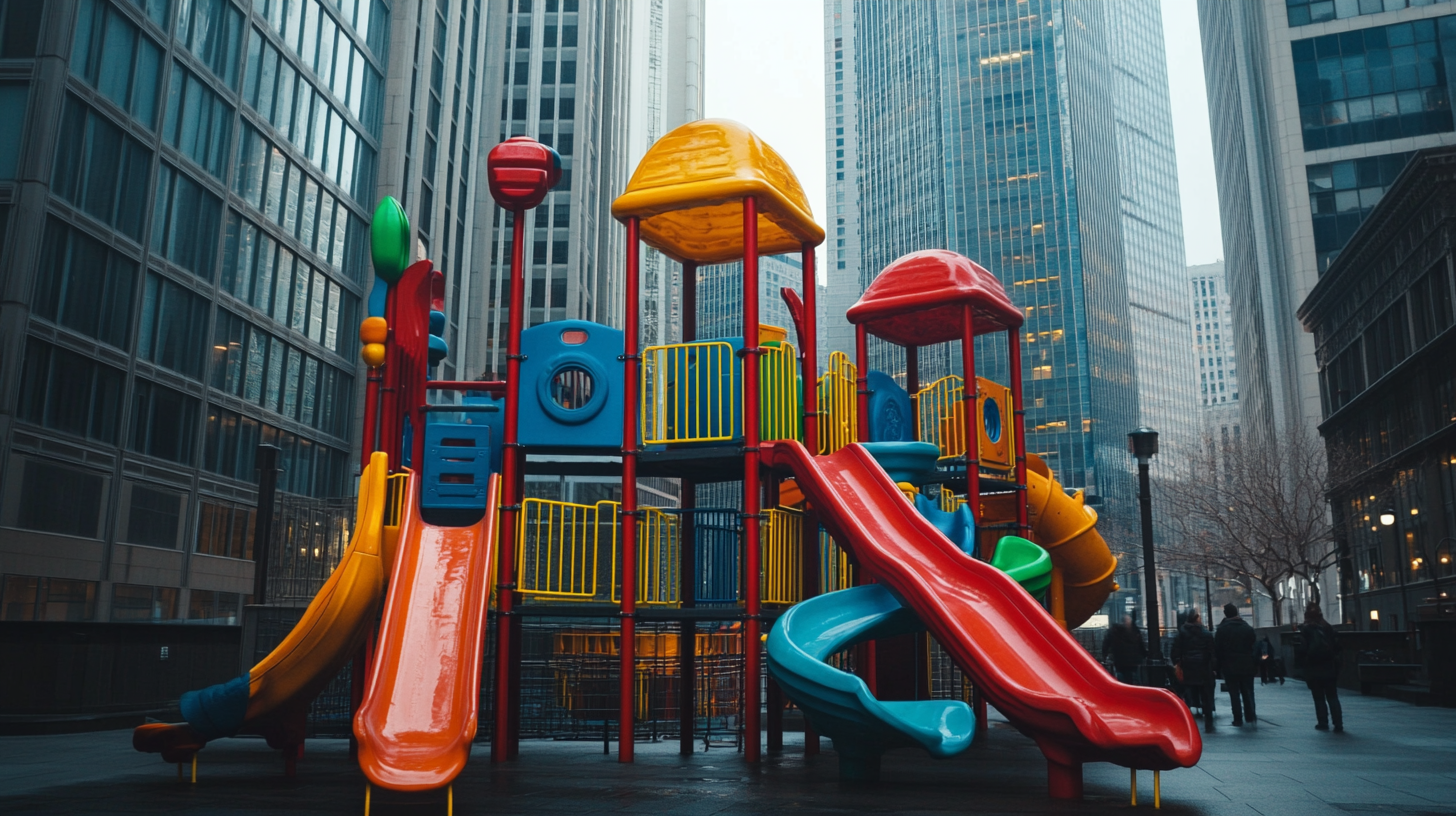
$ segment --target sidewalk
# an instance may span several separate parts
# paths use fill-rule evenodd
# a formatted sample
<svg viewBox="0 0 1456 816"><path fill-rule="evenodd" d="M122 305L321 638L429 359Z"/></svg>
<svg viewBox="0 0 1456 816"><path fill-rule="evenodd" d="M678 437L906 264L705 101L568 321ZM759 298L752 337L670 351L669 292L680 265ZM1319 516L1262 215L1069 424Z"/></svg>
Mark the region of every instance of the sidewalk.
<svg viewBox="0 0 1456 816"><path fill-rule="evenodd" d="M886 755L881 785L871 789L840 789L832 751L806 761L793 733L783 754L767 755L759 768L749 768L731 748L679 757L676 742L639 745L637 763L626 767L601 753L601 743L523 741L520 761L492 767L485 744L454 787L457 814L550 813L585 814L635 812L699 814L793 813L909 813L1098 814L1127 811L1128 770L1104 764L1086 765L1086 802L1055 802L1046 797L1044 760L1033 744L993 713L989 744L946 762L909 749ZM1415 707L1381 698L1344 695L1347 734L1314 731L1313 704L1302 682L1256 688L1261 718L1258 726L1231 727L1226 694L1220 696L1217 733L1207 736L1203 759L1196 768L1162 774L1163 813L1261 816L1361 816L1365 814L1456 814L1456 710ZM201 753L198 785L178 784L174 767L131 750L129 730L89 734L0 738L0 814L360 814L364 783L342 740L310 741L296 781L283 778L281 757L257 739L223 740ZM374 814L444 814L445 792L407 795L375 790ZM1152 774L1142 773L1140 805L1151 809Z"/></svg>

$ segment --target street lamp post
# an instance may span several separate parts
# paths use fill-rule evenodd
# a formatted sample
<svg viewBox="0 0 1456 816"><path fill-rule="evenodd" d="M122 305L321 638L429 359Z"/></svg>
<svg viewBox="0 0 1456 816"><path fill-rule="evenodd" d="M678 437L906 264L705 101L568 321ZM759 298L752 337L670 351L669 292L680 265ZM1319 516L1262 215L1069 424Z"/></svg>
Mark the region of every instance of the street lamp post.
<svg viewBox="0 0 1456 816"><path fill-rule="evenodd" d="M1412 624L1406 582L1406 564L1409 553L1403 551L1402 543L1399 536L1399 530L1393 530L1393 548L1397 557L1400 596L1402 609L1401 614L1408 629L1412 628ZM1394 527L1397 516L1393 507L1388 507L1379 514L1379 522L1384 527Z"/></svg>
<svg viewBox="0 0 1456 816"><path fill-rule="evenodd" d="M1160 639L1160 617L1158 607L1149 468L1151 458L1158 453L1158 432L1143 425L1128 434L1130 453L1136 458L1138 465L1140 507L1144 570L1144 593L1147 612L1148 660L1148 682L1153 685L1161 685L1161 674L1153 666L1161 667L1164 661Z"/></svg>

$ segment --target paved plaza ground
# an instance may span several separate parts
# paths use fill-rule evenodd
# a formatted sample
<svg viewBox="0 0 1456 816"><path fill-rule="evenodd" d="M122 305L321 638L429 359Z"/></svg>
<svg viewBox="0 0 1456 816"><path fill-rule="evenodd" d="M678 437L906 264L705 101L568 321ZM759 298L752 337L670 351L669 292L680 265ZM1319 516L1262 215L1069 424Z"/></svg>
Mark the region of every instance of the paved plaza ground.
<svg viewBox="0 0 1456 816"><path fill-rule="evenodd" d="M759 768L749 768L732 748L680 757L676 742L640 745L636 764L626 767L603 755L600 743L523 741L520 761L492 767L484 745L455 785L457 814L557 813L578 815L621 812L707 814L772 813L911 813L1098 814L1127 811L1128 770L1104 764L1086 765L1086 802L1055 802L1046 797L1044 762L1034 745L994 714L988 743L950 761L932 761L922 752L901 749L885 757L882 783L871 789L844 789L837 783L836 756L829 751L806 761L795 733L781 754L768 754ZM1258 726L1230 727L1225 696L1221 698L1217 732L1206 739L1203 759L1196 768L1163 773L1163 813L1320 816L1327 814L1456 814L1456 710L1421 708L1380 698L1344 694L1347 734L1314 731L1313 705L1302 682L1258 688L1261 719ZM254 738L214 742L202 753L197 785L178 783L174 767L131 750L129 730L57 736L0 737L0 814L360 814L363 806L363 776L348 759L345 740L310 740L296 780L285 779L279 755ZM374 814L444 814L445 792L410 795L376 791ZM1140 805L1151 810L1151 774L1142 773Z"/></svg>

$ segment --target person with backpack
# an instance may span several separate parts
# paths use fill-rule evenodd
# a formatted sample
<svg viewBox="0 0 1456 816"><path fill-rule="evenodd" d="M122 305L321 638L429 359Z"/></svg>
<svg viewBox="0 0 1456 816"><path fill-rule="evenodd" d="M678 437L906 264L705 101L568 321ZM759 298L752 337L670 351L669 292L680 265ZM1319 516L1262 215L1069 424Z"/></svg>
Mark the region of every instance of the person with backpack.
<svg viewBox="0 0 1456 816"><path fill-rule="evenodd" d="M1334 732L1344 732L1342 711L1336 684L1340 666L1340 646L1334 629L1325 619L1318 605L1312 603L1306 608L1303 625L1299 629L1302 639L1302 644L1296 654L1303 666L1305 680L1313 696L1317 719L1316 730L1329 730L1332 721Z"/></svg>
<svg viewBox="0 0 1456 816"><path fill-rule="evenodd" d="M1214 637L1203 627L1200 614L1195 610L1188 613L1187 620L1180 628L1171 649L1171 655L1175 665L1175 673L1181 676L1181 680L1189 692L1189 696L1197 699L1203 716L1206 732L1214 732L1214 706L1216 650Z"/></svg>
<svg viewBox="0 0 1456 816"><path fill-rule="evenodd" d="M1230 602L1223 607L1225 618L1217 627L1214 638L1217 664L1230 697L1233 717L1232 725L1241 726L1246 718L1250 722L1256 721L1253 680L1255 672L1256 633L1250 625L1240 617L1238 607Z"/></svg>

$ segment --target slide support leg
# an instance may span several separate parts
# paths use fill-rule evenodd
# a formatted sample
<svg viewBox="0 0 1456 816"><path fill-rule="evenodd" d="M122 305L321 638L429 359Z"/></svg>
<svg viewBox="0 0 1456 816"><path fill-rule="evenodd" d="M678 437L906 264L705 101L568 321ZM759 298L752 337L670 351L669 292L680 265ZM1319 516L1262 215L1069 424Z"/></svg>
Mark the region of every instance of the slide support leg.
<svg viewBox="0 0 1456 816"><path fill-rule="evenodd" d="M1048 789L1050 797L1056 799L1081 800L1083 796L1083 776L1081 763L1074 763L1067 766L1048 759Z"/></svg>
<svg viewBox="0 0 1456 816"><path fill-rule="evenodd" d="M1137 807L1137 768L1130 768L1130 807Z"/></svg>
<svg viewBox="0 0 1456 816"><path fill-rule="evenodd" d="M191 762L191 784L196 784L197 780L197 754L194 752Z"/></svg>
<svg viewBox="0 0 1456 816"><path fill-rule="evenodd" d="M1161 805L1160 798L1160 771L1154 770L1153 774L1154 778L1154 808L1159 810Z"/></svg>

